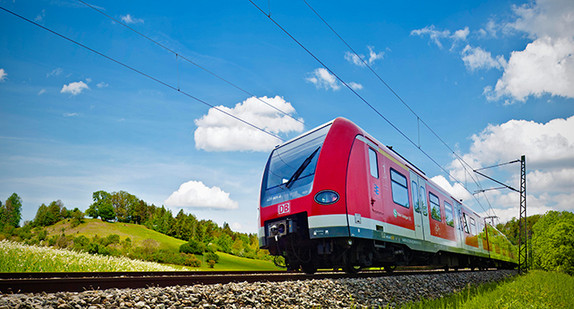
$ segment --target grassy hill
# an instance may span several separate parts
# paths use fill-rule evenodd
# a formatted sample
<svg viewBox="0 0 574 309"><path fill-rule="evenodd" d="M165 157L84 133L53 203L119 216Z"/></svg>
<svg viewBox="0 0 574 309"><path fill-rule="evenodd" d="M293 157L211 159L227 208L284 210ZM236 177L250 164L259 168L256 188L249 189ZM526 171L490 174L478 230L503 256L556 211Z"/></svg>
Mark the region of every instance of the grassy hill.
<svg viewBox="0 0 574 309"><path fill-rule="evenodd" d="M157 249L166 249L171 251L178 252L179 248L185 241L151 230L144 226L135 224L114 222L115 223L106 222L96 219L86 219L85 222L73 228L68 220L64 220L46 228L48 233L48 237L63 234L75 237L84 236L90 239L96 235L99 237L106 237L113 234L119 235L122 242L129 237L133 246L144 246L144 241L149 243L150 238L157 245ZM188 268L191 270L207 270L205 271L218 270L280 270L272 262L268 261L249 259L235 256L220 252L216 252L220 259L214 268L209 268L202 255L196 255L197 259L203 262L200 268Z"/></svg>

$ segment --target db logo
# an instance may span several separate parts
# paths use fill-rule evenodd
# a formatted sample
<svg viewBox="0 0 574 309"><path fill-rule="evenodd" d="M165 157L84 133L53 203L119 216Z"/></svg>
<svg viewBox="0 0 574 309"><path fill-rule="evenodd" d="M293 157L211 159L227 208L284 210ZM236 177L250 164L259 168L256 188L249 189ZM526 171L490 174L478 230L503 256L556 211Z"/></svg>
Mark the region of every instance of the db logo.
<svg viewBox="0 0 574 309"><path fill-rule="evenodd" d="M286 214L290 213L290 204L288 201L287 203L279 204L278 207L278 214Z"/></svg>

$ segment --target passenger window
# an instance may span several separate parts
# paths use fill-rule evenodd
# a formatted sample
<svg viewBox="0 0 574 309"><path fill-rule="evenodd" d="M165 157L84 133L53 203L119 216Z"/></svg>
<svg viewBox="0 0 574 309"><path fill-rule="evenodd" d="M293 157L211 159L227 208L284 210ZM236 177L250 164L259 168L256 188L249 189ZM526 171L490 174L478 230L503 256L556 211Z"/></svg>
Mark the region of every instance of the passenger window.
<svg viewBox="0 0 574 309"><path fill-rule="evenodd" d="M468 234L469 232L468 223L466 213L463 213L462 218L462 224L464 232Z"/></svg>
<svg viewBox="0 0 574 309"><path fill-rule="evenodd" d="M407 208L409 208L408 189L407 185L408 183L406 177L391 168L391 187L393 199L395 203Z"/></svg>
<svg viewBox="0 0 574 309"><path fill-rule="evenodd" d="M470 217L470 231L472 235L476 235L477 233L476 228L476 224L474 218Z"/></svg>
<svg viewBox="0 0 574 309"><path fill-rule="evenodd" d="M445 210L445 214L446 224L452 227L454 227L454 220L452 206L451 204L445 201L444 204Z"/></svg>
<svg viewBox="0 0 574 309"><path fill-rule="evenodd" d="M420 186L420 198L421 208L424 216L427 216L428 214L427 206L426 205L425 200L427 200L423 197L425 197L425 190L424 186Z"/></svg>
<svg viewBox="0 0 574 309"><path fill-rule="evenodd" d="M412 181L411 191L412 193L413 201L414 205L414 209L415 211L420 213L420 205L418 196L417 191L417 185L415 181Z"/></svg>
<svg viewBox="0 0 574 309"><path fill-rule="evenodd" d="M435 195L433 193L429 192L429 199L431 210L431 217L436 220L439 221L443 221L441 220L440 205L439 198Z"/></svg>
<svg viewBox="0 0 574 309"><path fill-rule="evenodd" d="M369 156L370 172L373 177L378 178L379 176L378 168L377 153L371 148L369 148Z"/></svg>

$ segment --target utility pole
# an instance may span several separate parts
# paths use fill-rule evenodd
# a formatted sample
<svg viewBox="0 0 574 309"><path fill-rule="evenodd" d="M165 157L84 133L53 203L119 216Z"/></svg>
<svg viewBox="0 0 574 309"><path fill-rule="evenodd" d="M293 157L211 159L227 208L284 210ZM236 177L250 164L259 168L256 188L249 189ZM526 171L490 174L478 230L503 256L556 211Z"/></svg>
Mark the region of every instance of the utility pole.
<svg viewBox="0 0 574 309"><path fill-rule="evenodd" d="M502 186L503 187L499 187L479 190L474 194L491 190L509 189L520 194L519 218L518 257L518 267L519 273L527 272L528 266L528 242L526 210L526 162L525 155L522 155L520 160L516 160L509 162L474 170L474 172ZM481 170L490 168L515 163L521 162L520 191L495 179L478 171Z"/></svg>
<svg viewBox="0 0 574 309"><path fill-rule="evenodd" d="M525 155L521 155L521 169L520 192L520 204L519 227L519 250L518 254L519 264L519 273L522 273L528 270L528 242L527 225L526 202L526 164Z"/></svg>

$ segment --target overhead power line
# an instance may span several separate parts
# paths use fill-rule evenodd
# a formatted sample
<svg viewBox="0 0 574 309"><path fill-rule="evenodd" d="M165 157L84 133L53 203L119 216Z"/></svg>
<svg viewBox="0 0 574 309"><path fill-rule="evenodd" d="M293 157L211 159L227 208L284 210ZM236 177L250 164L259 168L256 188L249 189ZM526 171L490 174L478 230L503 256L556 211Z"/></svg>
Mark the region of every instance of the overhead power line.
<svg viewBox="0 0 574 309"><path fill-rule="evenodd" d="M142 37L152 42L162 48L175 55L177 59L181 58L182 59L211 75L226 83L244 93L250 96L254 97L259 101L272 108L284 115L291 118L296 121L304 124L304 122L292 116L288 113L282 110L260 98L254 94L242 88L212 71L206 68L175 51L161 43L144 34L129 26L125 23L118 19L113 17L94 6L82 0L77 1L92 9L115 22L123 26ZM179 83L179 77L178 80Z"/></svg>
<svg viewBox="0 0 574 309"><path fill-rule="evenodd" d="M417 119L417 126L419 121L451 152L461 164L466 173L470 176L474 183L484 192L480 183L469 170L473 170L473 168L459 155L425 122L395 90L374 70L364 58L360 56L334 28L311 6L307 0L302 0L316 16L340 39L346 47L350 49L357 59L360 59L364 66L368 68L371 73L402 103ZM494 212L494 210L485 194L485 197L491 210ZM420 150L420 131L419 134L419 145L417 146ZM464 185L462 186L470 193L471 193Z"/></svg>
<svg viewBox="0 0 574 309"><path fill-rule="evenodd" d="M212 108L251 127L275 138L282 142L285 140L277 135L239 117L225 111L205 101L179 89L178 88L151 75L143 72L118 60L113 58L68 37L35 22L29 19L3 7L0 7L0 9L10 14L47 31L55 35L81 47L120 65L132 71L148 78L170 89L178 92L194 100Z"/></svg>
<svg viewBox="0 0 574 309"><path fill-rule="evenodd" d="M248 1L255 7L273 23L288 36L298 45L302 48L313 58L340 82L372 110L414 146L420 150L423 154L443 171L447 175L459 183L470 193L471 193L464 185L464 184L449 172L432 157L401 130L392 122L380 112L370 103L356 91L337 74L332 70L312 52L307 48L288 31L282 26L269 14L269 15L260 7L251 0ZM420 119L418 116L390 86L384 82L381 77L381 80L409 109L413 113ZM479 200L471 194L482 209L486 212L488 212L482 205ZM330 29L340 38L344 41L333 29L332 27L327 24ZM435 133L429 128L445 145L446 143ZM364 62L365 62L360 56L358 57ZM457 157L459 156L451 150ZM322 17L321 19L326 23ZM346 45L350 47L345 41ZM490 207L493 212L495 211Z"/></svg>

